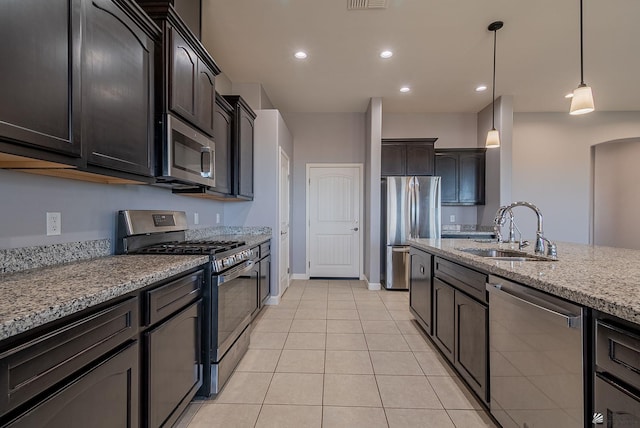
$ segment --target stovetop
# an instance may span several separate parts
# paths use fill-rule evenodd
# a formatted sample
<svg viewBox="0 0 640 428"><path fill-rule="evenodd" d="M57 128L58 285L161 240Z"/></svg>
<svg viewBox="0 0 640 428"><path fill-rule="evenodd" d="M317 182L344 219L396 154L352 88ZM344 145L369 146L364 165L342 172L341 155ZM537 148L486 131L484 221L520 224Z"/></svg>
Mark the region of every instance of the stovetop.
<svg viewBox="0 0 640 428"><path fill-rule="evenodd" d="M173 242L158 244L141 248L133 252L137 254L170 254L193 255L206 255L215 256L215 254L223 253L245 245L245 241L223 241L201 240L195 241Z"/></svg>

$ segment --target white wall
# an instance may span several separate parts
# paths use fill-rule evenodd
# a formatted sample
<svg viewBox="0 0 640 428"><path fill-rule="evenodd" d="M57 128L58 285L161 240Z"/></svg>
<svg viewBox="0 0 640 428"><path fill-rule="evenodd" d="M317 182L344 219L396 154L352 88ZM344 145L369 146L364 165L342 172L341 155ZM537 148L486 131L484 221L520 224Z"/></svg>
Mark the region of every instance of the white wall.
<svg viewBox="0 0 640 428"><path fill-rule="evenodd" d="M260 83L239 83L233 82L231 85L231 94L241 96L253 110L266 109L274 109L274 107L267 95L264 89Z"/></svg>
<svg viewBox="0 0 640 428"><path fill-rule="evenodd" d="M306 163L365 163L365 113L283 113L284 118L293 137L294 151L292 167L293 192L291 226L293 241L291 252L293 257L292 270L293 274L306 274L306 228L305 224L306 214Z"/></svg>
<svg viewBox="0 0 640 428"><path fill-rule="evenodd" d="M626 248L640 249L640 229L637 224L640 217L640 169L637 164L640 159L640 139L621 140L599 144L592 149L593 158L593 243L597 245L603 245Z"/></svg>
<svg viewBox="0 0 640 428"><path fill-rule="evenodd" d="M273 236L271 246L271 259L272 263L271 276L271 296L280 296L280 291L278 279L279 253L279 240L275 238L279 229L279 179L278 181L280 146L291 160L294 156L292 136L278 110L256 110L257 115L254 126L254 200L249 202L227 202L224 206L225 217L227 226L268 226L272 228Z"/></svg>
<svg viewBox="0 0 640 428"><path fill-rule="evenodd" d="M366 114L366 132L365 151L366 158L365 167L365 208L363 229L364 237L364 274L368 280L370 289L380 288L381 252L380 232L381 210L380 178L381 174L381 146L382 124L382 98L371 98Z"/></svg>
<svg viewBox="0 0 640 428"><path fill-rule="evenodd" d="M115 244L117 211L128 209L162 209L186 211L189 227L198 227L215 226L216 213L223 214L224 204L220 202L172 194L170 190L149 185L111 185L92 183L53 177L48 177L0 169L0 248L13 248L102 239L112 239ZM60 212L62 234L58 236L46 236L46 212ZM200 225L196 226L193 222L195 211L199 214ZM223 216L220 225L224 224Z"/></svg>
<svg viewBox="0 0 640 428"><path fill-rule="evenodd" d="M543 211L545 234L550 240L589 243L591 187L591 146L611 140L640 137L640 112L595 112L582 116L571 116L567 113L515 113L513 128L512 200L526 200L537 205ZM533 213L526 213L522 209L516 213L517 224L528 238L535 236L535 218Z"/></svg>
<svg viewBox="0 0 640 428"><path fill-rule="evenodd" d="M485 193L485 206L478 206L478 224L487 225L492 225L497 210L500 206L512 203L512 159L513 137L513 96L501 96L495 100L495 127L499 131L501 143L500 148L488 148L486 154ZM485 147L487 133L492 127L492 104L490 104L478 113L477 147Z"/></svg>

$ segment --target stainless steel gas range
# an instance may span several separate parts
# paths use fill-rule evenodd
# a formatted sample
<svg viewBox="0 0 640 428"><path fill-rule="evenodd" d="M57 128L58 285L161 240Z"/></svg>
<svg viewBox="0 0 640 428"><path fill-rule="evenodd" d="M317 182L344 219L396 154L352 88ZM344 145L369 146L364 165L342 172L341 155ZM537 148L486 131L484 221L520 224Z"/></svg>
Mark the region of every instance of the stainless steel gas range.
<svg viewBox="0 0 640 428"><path fill-rule="evenodd" d="M128 210L119 212L118 219L117 254L153 254L208 255L210 260L208 267L208 280L203 291L204 303L202 349L203 375L203 386L197 395L208 396L218 393L249 346L249 325L254 314L259 308L258 296L259 272L257 261L258 255L257 247L252 247L241 241L228 241L206 240L186 241L185 234L187 227L186 213L179 211Z"/></svg>

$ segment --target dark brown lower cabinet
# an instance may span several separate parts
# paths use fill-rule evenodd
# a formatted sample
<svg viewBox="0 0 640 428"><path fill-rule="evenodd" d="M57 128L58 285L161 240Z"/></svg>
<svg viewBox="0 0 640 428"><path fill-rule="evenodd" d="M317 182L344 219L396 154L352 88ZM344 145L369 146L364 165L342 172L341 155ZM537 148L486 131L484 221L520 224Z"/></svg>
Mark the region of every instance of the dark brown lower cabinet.
<svg viewBox="0 0 640 428"><path fill-rule="evenodd" d="M258 303L261 308L270 294L270 285L271 263L271 258L269 254L268 256L260 260L259 265L259 272L260 272L258 292L259 292L259 296Z"/></svg>
<svg viewBox="0 0 640 428"><path fill-rule="evenodd" d="M625 387L599 375L595 376L595 401L593 421L595 427L600 426L609 428L640 427L640 398L631 388Z"/></svg>
<svg viewBox="0 0 640 428"><path fill-rule="evenodd" d="M411 247L410 252L410 308L412 312L417 318L417 320L429 335L431 335L432 319L432 264L433 256L427 253Z"/></svg>
<svg viewBox="0 0 640 428"><path fill-rule="evenodd" d="M455 289L434 276L433 281L433 340L443 353L448 360L454 362L455 330Z"/></svg>
<svg viewBox="0 0 640 428"><path fill-rule="evenodd" d="M31 408L6 426L13 428L21 427L28 428L44 427L51 428L109 428L120 427L135 428L139 426L138 419L139 387L138 362L139 350L137 340L127 347L68 381L63 387Z"/></svg>
<svg viewBox="0 0 640 428"><path fill-rule="evenodd" d="M147 390L147 409L148 427L171 426L179 416L202 383L201 342L201 329L200 325L202 306L202 300L198 300L178 313L149 331L145 333L145 345Z"/></svg>
<svg viewBox="0 0 640 428"><path fill-rule="evenodd" d="M455 357L454 366L472 389L486 402L488 402L487 388L488 376L488 306L482 304L455 289Z"/></svg>

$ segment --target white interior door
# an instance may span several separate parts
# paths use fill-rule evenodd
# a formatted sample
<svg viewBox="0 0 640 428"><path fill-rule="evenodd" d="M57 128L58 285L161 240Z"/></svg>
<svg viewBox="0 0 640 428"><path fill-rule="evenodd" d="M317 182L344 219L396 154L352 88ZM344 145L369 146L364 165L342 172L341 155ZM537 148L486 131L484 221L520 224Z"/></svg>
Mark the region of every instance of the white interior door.
<svg viewBox="0 0 640 428"><path fill-rule="evenodd" d="M279 186L279 264L278 271L279 293L281 296L289 285L289 274L290 270L289 259L289 225L290 199L289 190L290 186L289 167L289 159L284 151L280 149Z"/></svg>
<svg viewBox="0 0 640 428"><path fill-rule="evenodd" d="M309 187L307 195L308 205L308 272L310 277L359 277L361 270L361 234L360 225L362 169L360 165L336 166L310 166L308 168Z"/></svg>

